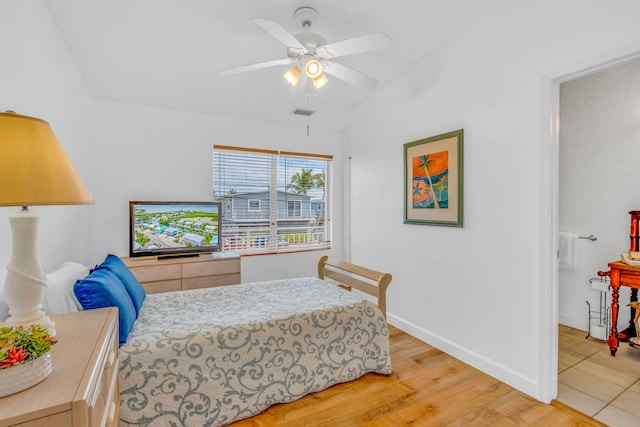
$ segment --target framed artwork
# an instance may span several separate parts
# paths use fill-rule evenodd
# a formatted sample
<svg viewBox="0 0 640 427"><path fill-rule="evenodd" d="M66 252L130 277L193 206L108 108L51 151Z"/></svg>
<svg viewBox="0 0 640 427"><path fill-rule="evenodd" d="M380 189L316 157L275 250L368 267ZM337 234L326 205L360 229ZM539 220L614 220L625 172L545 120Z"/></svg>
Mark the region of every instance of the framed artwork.
<svg viewBox="0 0 640 427"><path fill-rule="evenodd" d="M458 130L404 144L404 223L442 226L463 227L463 129Z"/></svg>

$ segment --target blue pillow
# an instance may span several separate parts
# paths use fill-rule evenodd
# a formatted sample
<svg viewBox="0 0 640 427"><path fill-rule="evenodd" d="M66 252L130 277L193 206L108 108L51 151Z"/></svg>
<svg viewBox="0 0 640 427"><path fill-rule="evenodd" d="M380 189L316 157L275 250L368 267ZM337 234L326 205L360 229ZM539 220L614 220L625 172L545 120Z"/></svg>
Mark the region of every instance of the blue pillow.
<svg viewBox="0 0 640 427"><path fill-rule="evenodd" d="M83 279L77 280L74 286L74 294L79 302L85 310L114 306L118 308L119 324L119 341L121 345L125 343L136 319L136 311L128 292L116 274L110 270L106 269L94 270L94 271Z"/></svg>
<svg viewBox="0 0 640 427"><path fill-rule="evenodd" d="M135 307L136 313L136 319L139 314L143 302L146 297L146 293L145 290L137 279L129 269L119 257L115 255L109 254L106 258L100 265L96 266L96 269L108 269L115 273L126 288Z"/></svg>

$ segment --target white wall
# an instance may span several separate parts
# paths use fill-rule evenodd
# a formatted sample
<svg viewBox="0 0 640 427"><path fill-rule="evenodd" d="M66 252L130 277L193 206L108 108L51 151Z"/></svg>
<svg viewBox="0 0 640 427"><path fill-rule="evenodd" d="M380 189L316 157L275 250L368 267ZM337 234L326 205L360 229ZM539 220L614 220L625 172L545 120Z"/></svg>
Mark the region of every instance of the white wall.
<svg viewBox="0 0 640 427"><path fill-rule="evenodd" d="M92 265L99 263L108 252L128 256L128 200L212 200L212 146L218 144L334 155L334 178L338 183L343 181L344 136L313 130L308 138L305 126L298 128L268 125L96 100L91 97L47 11L40 1L18 2L0 2L0 36L5 42L0 45L0 88L2 108L41 118L50 122L60 141L94 196L95 205L38 207L31 209L41 214L38 236L39 257L45 271L52 271L65 259ZM313 251L304 253L247 257L242 259L243 281L314 275L318 258L326 253L342 258L345 243L342 217L343 193L338 184L334 192L334 242L332 251ZM7 217L15 208L0 208L0 265L7 265L11 252L11 240Z"/></svg>
<svg viewBox="0 0 640 427"><path fill-rule="evenodd" d="M128 200L211 200L213 196L212 183L213 144L327 154L334 155L334 180L342 182L343 141L339 135L315 130L307 138L306 129L237 121L208 116L101 101L94 101L92 113L92 157L88 159L95 167L85 179L97 202L90 215L91 227L89 234L92 244L89 250L90 259L99 259L109 252L121 255L128 255ZM315 275L317 261L320 256L328 253L338 257L342 256L342 191L339 184L334 192L334 243L332 251L315 251L303 253L244 257L242 261L242 282L298 276Z"/></svg>
<svg viewBox="0 0 640 427"><path fill-rule="evenodd" d="M0 37L4 42L0 43L0 111L13 110L20 114L37 117L48 121L80 174L84 178L92 167L83 161L89 154L87 141L90 99L82 80L46 9L40 1L6 1L0 3ZM31 210L41 215L38 237L38 248L43 266L47 271L57 267L62 260L80 257L85 251L89 243L83 235L87 225L88 206L54 206L50 207L32 207ZM0 207L0 266L8 263L11 251L11 237L7 216L20 208Z"/></svg>
<svg viewBox="0 0 640 427"><path fill-rule="evenodd" d="M636 29L640 4L634 1L609 2L568 0L535 2L515 1L505 3L484 20L423 60L398 80L379 91L360 110L351 132L352 176L352 245L353 261L391 272L394 276L387 299L391 323L409 331L424 340L545 402L555 397L557 368L554 358L557 322L549 306L557 301L557 268L553 262L557 202L554 198L553 153L550 118L553 98L549 91L554 79L618 55L640 50L640 34ZM403 225L403 143L464 127L464 228Z"/></svg>
<svg viewBox="0 0 640 427"><path fill-rule="evenodd" d="M587 299L593 309L599 309L601 293L588 287L589 279L595 277L598 270L607 270L607 263L619 259L620 253L629 251L630 210L640 210L640 200L633 186L638 180L638 168L640 156L640 58L612 66L604 70L562 84L560 103L560 202L559 229L580 235L596 234L597 241L578 240L578 257L577 270L559 270L559 317L560 323L588 331ZM629 309L625 307L629 293L629 288L621 288L621 307L618 325L619 330L624 329L629 321Z"/></svg>

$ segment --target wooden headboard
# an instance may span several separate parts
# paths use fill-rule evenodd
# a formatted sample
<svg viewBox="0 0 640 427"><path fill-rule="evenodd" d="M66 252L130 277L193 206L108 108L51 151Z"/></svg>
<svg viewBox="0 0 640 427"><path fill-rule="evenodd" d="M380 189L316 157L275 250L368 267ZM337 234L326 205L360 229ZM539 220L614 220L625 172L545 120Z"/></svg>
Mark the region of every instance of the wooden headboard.
<svg viewBox="0 0 640 427"><path fill-rule="evenodd" d="M318 263L318 277L321 279L330 278L340 283L342 287L349 290L353 287L377 298L378 305L386 320L386 290L392 279L392 275L388 273L383 273L342 261L331 259L327 256L322 256Z"/></svg>

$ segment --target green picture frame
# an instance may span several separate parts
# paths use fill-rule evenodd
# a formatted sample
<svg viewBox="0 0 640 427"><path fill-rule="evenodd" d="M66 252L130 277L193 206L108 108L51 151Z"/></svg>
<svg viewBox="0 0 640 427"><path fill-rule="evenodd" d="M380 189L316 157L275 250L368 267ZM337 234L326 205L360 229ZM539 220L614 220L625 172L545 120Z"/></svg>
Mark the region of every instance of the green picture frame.
<svg viewBox="0 0 640 427"><path fill-rule="evenodd" d="M457 227L463 227L463 148L464 132L462 128L454 131L422 139L404 144L404 224L412 224Z"/></svg>

